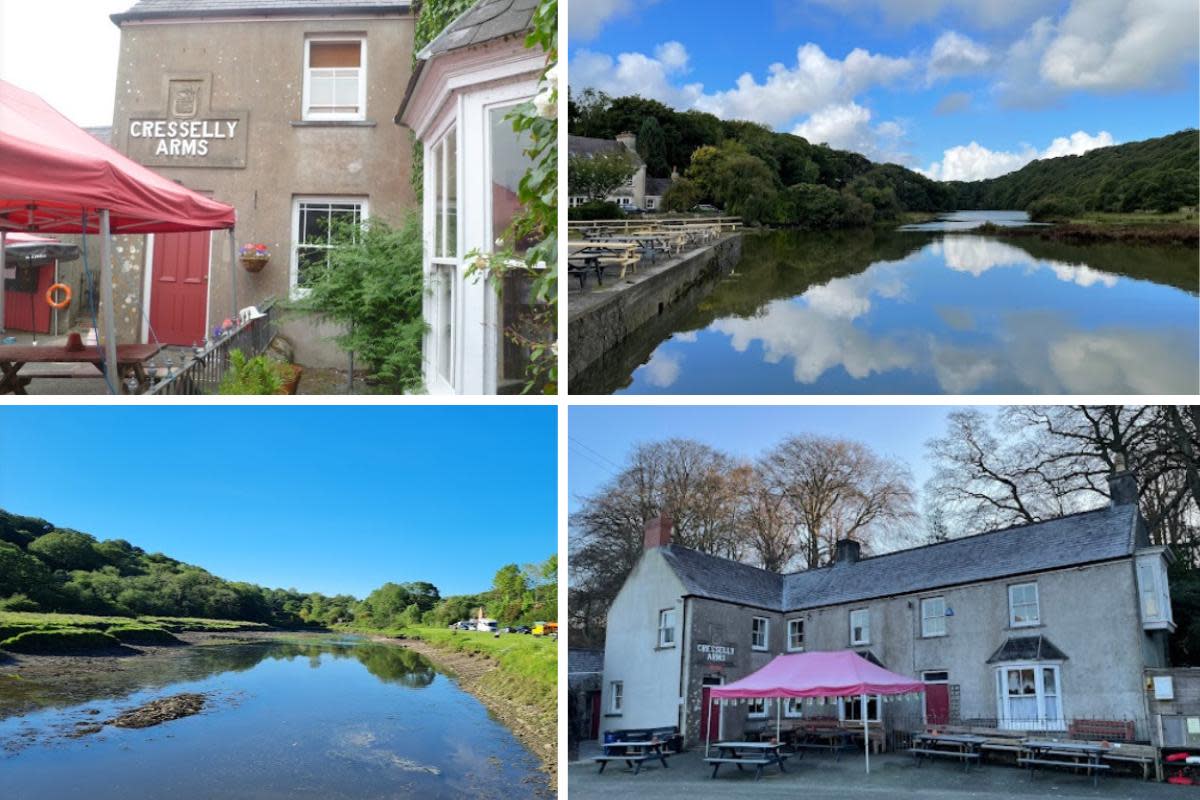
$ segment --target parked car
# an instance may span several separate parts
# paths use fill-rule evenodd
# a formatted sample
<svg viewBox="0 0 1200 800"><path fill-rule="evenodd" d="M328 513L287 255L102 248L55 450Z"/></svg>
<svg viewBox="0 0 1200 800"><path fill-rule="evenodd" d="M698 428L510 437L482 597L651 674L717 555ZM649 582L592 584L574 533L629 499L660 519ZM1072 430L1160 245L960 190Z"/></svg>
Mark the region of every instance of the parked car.
<svg viewBox="0 0 1200 800"><path fill-rule="evenodd" d="M720 213L720 209L710 204L700 204L690 209L694 212L705 213Z"/></svg>
<svg viewBox="0 0 1200 800"><path fill-rule="evenodd" d="M536 636L542 636L557 635L557 624L553 622L535 622L531 633Z"/></svg>

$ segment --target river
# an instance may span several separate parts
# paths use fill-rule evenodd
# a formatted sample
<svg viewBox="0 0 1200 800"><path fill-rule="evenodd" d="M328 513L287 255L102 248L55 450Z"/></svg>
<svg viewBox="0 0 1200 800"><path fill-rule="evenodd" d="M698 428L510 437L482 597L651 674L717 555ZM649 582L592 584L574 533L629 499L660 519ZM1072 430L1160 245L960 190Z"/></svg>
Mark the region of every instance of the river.
<svg viewBox="0 0 1200 800"><path fill-rule="evenodd" d="M0 795L6 800L169 798L173 800L312 798L335 800L486 798L522 800L550 795L536 758L474 699L420 655L400 647L356 641L309 641L198 645L134 658L134 665L116 672L81 673L79 682L41 689L0 687ZM71 737L77 723L94 723L152 699L182 692L204 692L210 700L202 713L144 729L105 727L100 733ZM31 697L38 708L13 716L13 708L30 705Z"/></svg>
<svg viewBox="0 0 1200 800"><path fill-rule="evenodd" d="M862 230L816 233L781 231L746 234L741 262L727 275L699 289L571 383L572 393L745 394L965 394L1194 393L1200 386L1200 339L1197 252L1193 247L1113 244L1072 245L1031 236L998 238L969 231L987 221L1006 227L1027 222L1023 212L960 212L934 222L890 231Z"/></svg>

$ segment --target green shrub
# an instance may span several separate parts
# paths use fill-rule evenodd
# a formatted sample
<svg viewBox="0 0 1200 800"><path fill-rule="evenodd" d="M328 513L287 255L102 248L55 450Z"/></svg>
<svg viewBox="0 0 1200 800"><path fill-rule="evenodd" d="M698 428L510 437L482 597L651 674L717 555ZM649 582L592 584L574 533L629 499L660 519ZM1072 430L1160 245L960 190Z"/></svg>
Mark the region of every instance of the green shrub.
<svg viewBox="0 0 1200 800"><path fill-rule="evenodd" d="M120 646L120 642L116 637L104 632L74 628L64 628L53 630L30 630L0 642L0 648L11 652L30 653L70 653L109 649Z"/></svg>
<svg viewBox="0 0 1200 800"><path fill-rule="evenodd" d="M568 210L568 218L572 220L586 221L597 220L624 219L626 215L618 204L604 200L592 200L578 206L573 207Z"/></svg>
<svg viewBox="0 0 1200 800"><path fill-rule="evenodd" d="M10 624L0 624L0 643L6 640L28 631L41 629L38 625L32 624L25 624L14 623Z"/></svg>
<svg viewBox="0 0 1200 800"><path fill-rule="evenodd" d="M181 640L163 628L147 625L125 625L110 627L106 632L125 644L163 645L182 644Z"/></svg>
<svg viewBox="0 0 1200 800"><path fill-rule="evenodd" d="M233 350L230 356L231 368L222 380L219 391L220 395L276 395L281 394L287 381L284 376L282 368L286 367L290 377L290 367L272 361L263 354L248 360L241 350Z"/></svg>
<svg viewBox="0 0 1200 800"><path fill-rule="evenodd" d="M1073 198L1069 198L1055 195L1051 195L1034 201L1028 206L1027 211L1031 219L1036 222L1059 221L1066 221L1078 216L1083 210L1081 203Z"/></svg>
<svg viewBox="0 0 1200 800"><path fill-rule="evenodd" d="M17 593L5 599L0 599L0 611L22 611L27 612L39 610L39 604L22 593Z"/></svg>

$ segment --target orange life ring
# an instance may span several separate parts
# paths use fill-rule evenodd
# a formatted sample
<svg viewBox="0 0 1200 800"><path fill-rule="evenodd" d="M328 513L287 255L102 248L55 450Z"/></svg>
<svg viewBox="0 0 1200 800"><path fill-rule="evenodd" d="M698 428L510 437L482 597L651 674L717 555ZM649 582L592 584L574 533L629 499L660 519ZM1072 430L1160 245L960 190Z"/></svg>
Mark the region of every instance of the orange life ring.
<svg viewBox="0 0 1200 800"><path fill-rule="evenodd" d="M45 297L48 304L52 309L61 310L68 308L72 300L72 290L69 286L60 283L52 286L47 290ZM62 300L58 301L55 300L55 293L60 290L64 295Z"/></svg>

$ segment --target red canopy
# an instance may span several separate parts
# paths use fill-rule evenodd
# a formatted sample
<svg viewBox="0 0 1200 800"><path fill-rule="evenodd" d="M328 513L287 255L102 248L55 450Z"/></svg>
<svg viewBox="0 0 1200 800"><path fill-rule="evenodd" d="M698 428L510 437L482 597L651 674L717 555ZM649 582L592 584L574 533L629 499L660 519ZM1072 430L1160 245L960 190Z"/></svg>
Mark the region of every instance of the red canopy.
<svg viewBox="0 0 1200 800"><path fill-rule="evenodd" d="M86 233L100 233L99 209L110 210L112 234L123 234L201 231L233 228L237 219L234 207L209 199L149 170L108 147L64 117L38 97L0 79L0 229L75 234L84 232L83 214L87 213Z"/></svg>
<svg viewBox="0 0 1200 800"><path fill-rule="evenodd" d="M822 652L810 652L778 656L761 669L738 681L722 686L711 687L711 698L724 698L847 697L865 695L898 695L924 691L924 684L908 677L891 672L873 663L851 650Z"/></svg>

